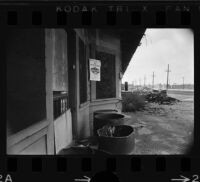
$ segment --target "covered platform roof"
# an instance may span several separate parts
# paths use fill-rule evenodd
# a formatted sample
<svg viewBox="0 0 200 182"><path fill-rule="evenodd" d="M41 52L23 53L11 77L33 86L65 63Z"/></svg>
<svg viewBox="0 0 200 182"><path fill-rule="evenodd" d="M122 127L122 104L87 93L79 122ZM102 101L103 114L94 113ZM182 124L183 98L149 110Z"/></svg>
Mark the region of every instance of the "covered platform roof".
<svg viewBox="0 0 200 182"><path fill-rule="evenodd" d="M122 67L122 71L123 75L126 70L131 59L136 50L139 45L142 38L144 34L146 29L144 28L130 28L128 29L98 29L103 33L105 33L119 38L120 39L121 53Z"/></svg>
<svg viewBox="0 0 200 182"><path fill-rule="evenodd" d="M122 55L121 60L122 58L122 73L124 73L125 72L132 57L136 50L139 45L142 38L146 29L139 29L134 28L136 29L128 29L120 30L121 47Z"/></svg>

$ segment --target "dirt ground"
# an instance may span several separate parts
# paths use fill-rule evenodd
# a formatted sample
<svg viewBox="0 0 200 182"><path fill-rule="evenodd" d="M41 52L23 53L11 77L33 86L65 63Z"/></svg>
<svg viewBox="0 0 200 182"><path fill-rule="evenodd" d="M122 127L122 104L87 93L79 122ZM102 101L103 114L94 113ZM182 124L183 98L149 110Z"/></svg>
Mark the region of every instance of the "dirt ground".
<svg viewBox="0 0 200 182"><path fill-rule="evenodd" d="M194 102L193 96L189 95L173 95L169 95L181 100L182 101L172 105L160 105L153 103L148 103L144 111L139 111L132 113L123 113L131 118L126 120L126 124L129 124L136 128L135 148L132 154L155 155L165 154L163 155L172 154L185 154L188 149L189 149L193 139L194 115Z"/></svg>

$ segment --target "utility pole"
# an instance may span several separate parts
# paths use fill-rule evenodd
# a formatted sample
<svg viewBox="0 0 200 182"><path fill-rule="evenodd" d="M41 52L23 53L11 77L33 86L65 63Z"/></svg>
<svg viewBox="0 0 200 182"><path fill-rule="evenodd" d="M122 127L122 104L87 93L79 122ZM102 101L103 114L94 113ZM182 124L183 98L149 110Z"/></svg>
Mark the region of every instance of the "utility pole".
<svg viewBox="0 0 200 182"><path fill-rule="evenodd" d="M140 77L139 81L140 87L141 85L141 79Z"/></svg>
<svg viewBox="0 0 200 182"><path fill-rule="evenodd" d="M167 72L167 80L166 91L168 88L168 82L169 76L169 72L171 72L169 69L169 65L168 63L168 68L166 72Z"/></svg>
<svg viewBox="0 0 200 182"><path fill-rule="evenodd" d="M152 80L152 90L154 87L154 78L155 76L153 71Z"/></svg>
<svg viewBox="0 0 200 182"><path fill-rule="evenodd" d="M183 81L183 90L184 88L184 77L182 77Z"/></svg>

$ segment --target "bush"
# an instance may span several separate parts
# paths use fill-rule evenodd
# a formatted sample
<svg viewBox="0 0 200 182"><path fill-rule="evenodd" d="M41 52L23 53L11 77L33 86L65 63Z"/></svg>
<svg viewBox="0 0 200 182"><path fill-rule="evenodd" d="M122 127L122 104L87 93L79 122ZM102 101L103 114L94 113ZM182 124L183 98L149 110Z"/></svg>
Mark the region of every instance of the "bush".
<svg viewBox="0 0 200 182"><path fill-rule="evenodd" d="M140 95L136 93L123 93L122 96L122 111L125 112L132 112L143 109L145 105L145 97L142 95Z"/></svg>

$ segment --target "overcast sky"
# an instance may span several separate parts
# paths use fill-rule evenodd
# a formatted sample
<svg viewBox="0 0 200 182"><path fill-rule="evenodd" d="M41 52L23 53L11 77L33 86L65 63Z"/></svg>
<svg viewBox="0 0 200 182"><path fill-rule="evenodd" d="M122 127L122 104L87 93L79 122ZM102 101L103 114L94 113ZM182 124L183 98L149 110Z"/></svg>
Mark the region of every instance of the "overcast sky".
<svg viewBox="0 0 200 182"><path fill-rule="evenodd" d="M123 84L126 80L127 81L132 84L133 81L139 84L139 79L141 79L141 84L144 84L144 76L146 76L146 84L152 84L152 75L154 71L155 76L154 80L154 84L162 83L166 84L167 74L166 72L168 63L171 71L169 74L169 83L172 84L174 83L179 84L183 84L183 76L185 83L194 83L194 52L193 45L194 47L193 32L189 29L147 29L144 36L141 41L142 44L137 49L131 60L127 69L122 79Z"/></svg>

